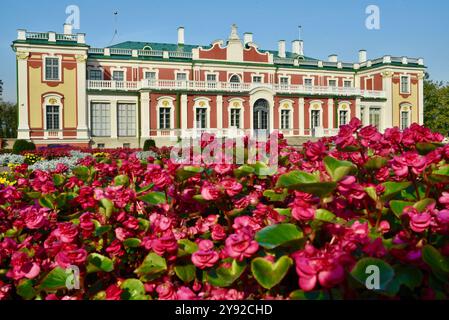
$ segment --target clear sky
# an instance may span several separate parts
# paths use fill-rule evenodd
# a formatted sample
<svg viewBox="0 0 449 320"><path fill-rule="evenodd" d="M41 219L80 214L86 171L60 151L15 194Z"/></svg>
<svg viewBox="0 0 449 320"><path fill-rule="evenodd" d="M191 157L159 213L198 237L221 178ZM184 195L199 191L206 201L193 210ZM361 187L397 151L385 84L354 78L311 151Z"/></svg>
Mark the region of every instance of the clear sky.
<svg viewBox="0 0 449 320"><path fill-rule="evenodd" d="M31 31L49 31L62 32L62 26L66 19L66 6L77 5L80 9L80 32L87 33L87 43L93 47L102 47L110 45L117 24L118 34L113 43L131 40L147 42L164 42L175 43L177 38L176 28L181 25L186 28L186 43L206 45L217 39L225 39L229 35L231 24L237 23L241 37L244 32L254 32L254 41L263 49L277 49L277 40L284 39L288 43L298 37L298 24L303 26L302 36L305 43L305 54L314 58L327 59L328 54L336 53L343 62L356 62L358 49L367 49L369 58L377 58L385 55L417 57L423 57L433 80L449 81L449 1L445 0L332 0L225 0L221 1L203 0L57 0L17 1L3 1L0 13L0 77L4 82L4 100L14 102L16 98L15 57L10 44L17 37L16 29L22 28ZM380 10L380 30L368 30L364 24L368 16L365 12L368 5L377 5ZM119 12L116 24L114 17L115 10Z"/></svg>

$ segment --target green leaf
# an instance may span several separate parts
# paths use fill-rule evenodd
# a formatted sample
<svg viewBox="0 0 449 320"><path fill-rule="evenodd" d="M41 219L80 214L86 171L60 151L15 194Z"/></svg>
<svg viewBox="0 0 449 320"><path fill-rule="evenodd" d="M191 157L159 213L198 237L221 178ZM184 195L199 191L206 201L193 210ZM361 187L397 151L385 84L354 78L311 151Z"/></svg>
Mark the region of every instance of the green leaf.
<svg viewBox="0 0 449 320"><path fill-rule="evenodd" d="M137 238L129 238L123 241L124 246L128 247L129 248L136 248L140 247L141 243L141 240Z"/></svg>
<svg viewBox="0 0 449 320"><path fill-rule="evenodd" d="M318 178L314 175L301 171L292 171L288 173L280 176L277 181L276 188L284 188L293 189L298 185L315 183L319 182Z"/></svg>
<svg viewBox="0 0 449 320"><path fill-rule="evenodd" d="M449 282L449 259L441 254L437 249L430 245L425 245L422 250L422 258L425 263L430 266L434 275L440 280L444 282Z"/></svg>
<svg viewBox="0 0 449 320"><path fill-rule="evenodd" d="M129 185L129 181L130 181L128 176L126 175L119 175L114 178L114 185L117 186L125 186Z"/></svg>
<svg viewBox="0 0 449 320"><path fill-rule="evenodd" d="M100 226L95 229L95 234L94 232L95 237L99 237L103 235L105 233L109 232L112 228L112 227L108 225L109 226Z"/></svg>
<svg viewBox="0 0 449 320"><path fill-rule="evenodd" d="M444 145L443 143L429 142L419 142L416 144L416 148L419 154L422 155L426 155L431 152L435 150L440 147L443 147Z"/></svg>
<svg viewBox="0 0 449 320"><path fill-rule="evenodd" d="M378 201L378 197L376 189L373 187L367 187L366 186L365 191L369 196L371 199L377 202Z"/></svg>
<svg viewBox="0 0 449 320"><path fill-rule="evenodd" d="M16 289L17 294L26 300L30 300L34 298L35 297L37 293L33 286L33 281L29 279L22 279L19 283Z"/></svg>
<svg viewBox="0 0 449 320"><path fill-rule="evenodd" d="M100 200L100 205L103 210L102 213L106 218L110 218L114 209L114 205L113 203L110 199L104 198Z"/></svg>
<svg viewBox="0 0 449 320"><path fill-rule="evenodd" d="M152 192L140 197L139 198L139 199L151 205L155 205L164 204L167 202L165 193L161 192Z"/></svg>
<svg viewBox="0 0 449 320"><path fill-rule="evenodd" d="M359 260L351 272L352 277L360 283L365 286L368 284L371 284L371 281L367 281L368 277L373 278L371 277L378 276L379 278L379 290L385 290L388 285L395 275L394 270L388 263L380 259L374 258L364 258ZM372 266L377 267L379 272L377 274L367 268Z"/></svg>
<svg viewBox="0 0 449 320"><path fill-rule="evenodd" d="M53 292L62 289L67 288L67 278L71 275L63 269L59 267L56 267L47 274L41 282L38 289Z"/></svg>
<svg viewBox="0 0 449 320"><path fill-rule="evenodd" d="M436 182L447 183L449 182L449 166L445 166L433 171L431 177L430 177L432 181Z"/></svg>
<svg viewBox="0 0 449 320"><path fill-rule="evenodd" d="M148 300L148 296L147 298L145 294L146 293L144 285L140 280L136 279L126 279L120 286L120 288L124 291L120 297L124 300Z"/></svg>
<svg viewBox="0 0 449 320"><path fill-rule="evenodd" d="M343 219L339 218L333 213L327 210L323 209L317 209L315 215L315 220L317 220L332 223L340 224L345 222Z"/></svg>
<svg viewBox="0 0 449 320"><path fill-rule="evenodd" d="M293 265L293 261L289 256L284 256L274 263L264 258L259 257L252 260L251 265L252 274L260 285L266 289L270 289L274 287L279 284L286 275L289 269Z"/></svg>
<svg viewBox="0 0 449 320"><path fill-rule="evenodd" d="M196 243L191 241L187 239L182 239L178 241L178 257L181 257L190 255L198 251L198 246Z"/></svg>
<svg viewBox="0 0 449 320"><path fill-rule="evenodd" d="M89 178L89 168L85 166L78 166L80 167L76 167L72 170L73 174L82 180L85 181Z"/></svg>
<svg viewBox="0 0 449 320"><path fill-rule="evenodd" d="M251 165L254 169L254 173L258 176L271 176L277 173L277 168L274 168L269 166L265 163L261 162L256 162L255 164Z"/></svg>
<svg viewBox="0 0 449 320"><path fill-rule="evenodd" d="M425 211L428 207L436 203L436 201L435 199L427 198L415 203L413 206L415 208L420 212L421 212Z"/></svg>
<svg viewBox="0 0 449 320"><path fill-rule="evenodd" d="M45 195L45 196L39 199L39 203L41 207L46 208L53 209L51 210L55 209L54 200L53 196L49 195Z"/></svg>
<svg viewBox="0 0 449 320"><path fill-rule="evenodd" d="M412 183L410 182L384 182L383 185L385 189L384 193L381 198L381 199L385 201L389 200L393 198L403 190L407 189L408 187L412 185Z"/></svg>
<svg viewBox="0 0 449 320"><path fill-rule="evenodd" d="M167 266L165 258L162 257L152 252L147 255L143 262L134 272L139 275L155 275L163 272L167 270Z"/></svg>
<svg viewBox="0 0 449 320"><path fill-rule="evenodd" d="M388 161L386 158L379 156L373 156L365 163L364 167L369 170L377 170L387 165Z"/></svg>
<svg viewBox="0 0 449 320"><path fill-rule="evenodd" d="M323 161L325 165L326 170L335 182L337 182L344 178L346 176L356 171L356 168L352 162L346 161L342 161L329 156L326 156Z"/></svg>
<svg viewBox="0 0 449 320"><path fill-rule="evenodd" d="M99 254L96 253L92 253L88 256L87 261L87 271L88 273L99 272L103 271L106 272L110 272L114 270L114 265L113 261L109 258Z"/></svg>
<svg viewBox="0 0 449 320"><path fill-rule="evenodd" d="M289 208L275 208L274 210L278 212L279 214L284 216L291 217L291 209Z"/></svg>
<svg viewBox="0 0 449 320"><path fill-rule="evenodd" d="M55 186L58 187L63 185L65 181L65 177L63 175L59 174L54 174L53 177L53 181Z"/></svg>
<svg viewBox="0 0 449 320"><path fill-rule="evenodd" d="M288 190L284 188L282 193L278 193L274 190L268 190L264 191L263 196L269 199L269 201L274 202L283 202L286 198L288 195Z"/></svg>
<svg viewBox="0 0 449 320"><path fill-rule="evenodd" d="M263 247L267 249L273 249L277 247L287 243L291 241L298 240L303 238L303 233L299 230L297 226L292 224L278 224L276 225L268 226L257 233L255 238L258 243Z"/></svg>
<svg viewBox="0 0 449 320"><path fill-rule="evenodd" d="M406 207L413 206L413 202L398 200L393 200L389 202L391 210L392 210L395 215L399 218L402 216L403 212Z"/></svg>
<svg viewBox="0 0 449 320"><path fill-rule="evenodd" d="M320 300L329 300L329 295L326 291L322 290L318 290L314 291L306 292L302 290L297 290L292 292L291 292L289 297L293 300L311 300L315 301Z"/></svg>
<svg viewBox="0 0 449 320"><path fill-rule="evenodd" d="M174 267L175 272L179 279L186 283L190 283L191 282L195 279L196 275L196 267L192 264L189 264L185 265L178 265Z"/></svg>
<svg viewBox="0 0 449 320"><path fill-rule="evenodd" d="M394 267L395 272L395 276L393 280L388 284L386 291L388 295L395 296L399 291L401 286L403 285L407 287L412 290L419 286L423 279L423 275L420 269L414 266L406 266L400 265Z"/></svg>
<svg viewBox="0 0 449 320"><path fill-rule="evenodd" d="M218 287L227 287L232 285L241 275L245 270L247 266L245 262L243 261L240 262L236 260L233 260L230 267L225 267L221 266L216 269L213 269L206 273L206 277L207 281L212 285Z"/></svg>
<svg viewBox="0 0 449 320"><path fill-rule="evenodd" d="M241 178L249 175L255 172L255 169L252 167L248 165L244 165L234 170L234 174L237 178Z"/></svg>
<svg viewBox="0 0 449 320"><path fill-rule="evenodd" d="M197 175L198 174L203 172L204 170L203 168L199 167L190 166L187 166L180 168L176 171L176 175L175 176L178 181L182 181L181 182L186 180Z"/></svg>

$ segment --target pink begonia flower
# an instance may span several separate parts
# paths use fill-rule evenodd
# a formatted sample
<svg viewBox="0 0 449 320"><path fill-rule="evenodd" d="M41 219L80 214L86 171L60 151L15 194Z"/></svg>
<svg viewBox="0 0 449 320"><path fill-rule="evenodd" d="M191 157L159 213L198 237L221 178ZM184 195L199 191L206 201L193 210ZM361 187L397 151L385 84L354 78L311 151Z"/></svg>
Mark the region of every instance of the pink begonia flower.
<svg viewBox="0 0 449 320"><path fill-rule="evenodd" d="M78 233L77 226L70 222L65 222L67 223L61 223L59 224L57 229L53 231L53 234L58 237L58 238L61 242L68 243L72 243L77 237Z"/></svg>
<svg viewBox="0 0 449 320"><path fill-rule="evenodd" d="M442 192L440 199L439 197L439 201L442 205L443 204L447 207L449 207L449 192Z"/></svg>
<svg viewBox="0 0 449 320"><path fill-rule="evenodd" d="M199 242L199 249L197 252L193 253L191 259L194 265L201 269L205 269L211 267L215 265L219 259L219 254L213 250L214 246L213 242L209 240L203 240Z"/></svg>
<svg viewBox="0 0 449 320"><path fill-rule="evenodd" d="M86 261L87 257L87 251L83 249L79 249L73 246L64 249L57 254L55 259L58 264L61 268L66 268L70 266L71 265L80 265Z"/></svg>
<svg viewBox="0 0 449 320"><path fill-rule="evenodd" d="M189 301L198 299L198 296L189 288L184 286L182 287L181 287L177 290L176 295L178 300Z"/></svg>
<svg viewBox="0 0 449 320"><path fill-rule="evenodd" d="M217 200L220 196L220 192L216 185L208 183L202 186L201 193L202 197L206 200L211 201Z"/></svg>
<svg viewBox="0 0 449 320"><path fill-rule="evenodd" d="M47 220L45 216L46 214L49 210L47 209L42 208L38 208L33 206L34 207L29 207L24 210L21 211L21 215L24 216L24 220L27 227L28 228L32 230L36 230L41 228L46 224Z"/></svg>
<svg viewBox="0 0 449 320"><path fill-rule="evenodd" d="M315 161L319 159L326 151L326 147L324 143L320 141L316 142L307 142L304 146L305 154L307 158L313 161Z"/></svg>
<svg viewBox="0 0 449 320"><path fill-rule="evenodd" d="M106 296L106 300L119 300L121 299L121 295L123 291L116 285L111 285L105 290Z"/></svg>
<svg viewBox="0 0 449 320"><path fill-rule="evenodd" d="M15 252L12 256L10 265L13 267L7 271L6 276L15 280L19 280L24 278L33 279L39 275L40 271L40 267L38 263L32 261L32 260L26 253L22 252Z"/></svg>
<svg viewBox="0 0 449 320"><path fill-rule="evenodd" d="M225 242L225 249L227 254L231 257L239 261L243 261L245 258L249 258L257 252L259 248L259 244L253 239L251 235L245 232L242 232L237 234L233 234L228 237Z"/></svg>
<svg viewBox="0 0 449 320"><path fill-rule="evenodd" d="M224 175L232 171L232 165L228 164L218 164L214 166L214 171L219 174Z"/></svg>
<svg viewBox="0 0 449 320"><path fill-rule="evenodd" d="M314 219L315 215L315 209L311 208L313 207L299 206L294 206L292 209L292 217L299 221L310 221Z"/></svg>
<svg viewBox="0 0 449 320"><path fill-rule="evenodd" d="M227 235L225 230L224 227L218 224L217 224L212 227L211 237L212 236L213 241L220 241L226 239Z"/></svg>
<svg viewBox="0 0 449 320"><path fill-rule="evenodd" d="M398 177L403 178L407 176L410 168L414 174L418 175L422 173L426 167L426 158L414 152L407 152L399 156L394 157L391 163L391 166L393 170Z"/></svg>
<svg viewBox="0 0 449 320"><path fill-rule="evenodd" d="M169 231L167 231L163 236L152 241L152 248L158 255L162 255L167 252L168 253L172 253L176 252L178 248L178 244L173 232Z"/></svg>
<svg viewBox="0 0 449 320"><path fill-rule="evenodd" d="M232 178L228 178L230 179L225 179L220 182L220 183L225 190L226 193L231 197L235 196L241 193L243 186Z"/></svg>
<svg viewBox="0 0 449 320"><path fill-rule="evenodd" d="M172 283L167 282L158 286L157 285L156 291L158 294L159 300L177 300L177 295L174 287Z"/></svg>
<svg viewBox="0 0 449 320"><path fill-rule="evenodd" d="M432 217L429 211L419 212L416 208L412 207L406 207L404 210L404 214L407 214L410 218L410 228L414 231L418 233L421 233L428 229L431 223L431 219Z"/></svg>

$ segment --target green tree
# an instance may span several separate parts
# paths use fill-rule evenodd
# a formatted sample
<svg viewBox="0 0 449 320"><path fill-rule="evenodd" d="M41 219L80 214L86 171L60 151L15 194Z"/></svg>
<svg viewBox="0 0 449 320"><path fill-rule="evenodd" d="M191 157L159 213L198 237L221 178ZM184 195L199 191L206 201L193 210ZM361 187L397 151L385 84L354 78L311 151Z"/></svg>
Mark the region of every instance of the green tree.
<svg viewBox="0 0 449 320"><path fill-rule="evenodd" d="M11 103L0 101L0 138L17 138L18 119L17 110L17 105Z"/></svg>
<svg viewBox="0 0 449 320"><path fill-rule="evenodd" d="M449 135L449 84L445 84L442 82L438 82L430 80L427 74L424 83L424 103L425 107L424 112L424 119L425 125L434 131L439 132L445 136Z"/></svg>

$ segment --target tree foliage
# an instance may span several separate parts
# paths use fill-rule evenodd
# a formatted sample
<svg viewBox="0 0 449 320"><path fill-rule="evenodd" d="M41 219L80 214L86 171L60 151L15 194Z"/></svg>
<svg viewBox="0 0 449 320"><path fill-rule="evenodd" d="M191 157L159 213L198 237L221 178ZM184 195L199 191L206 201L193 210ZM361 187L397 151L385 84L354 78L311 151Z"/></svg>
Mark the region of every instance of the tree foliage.
<svg viewBox="0 0 449 320"><path fill-rule="evenodd" d="M14 104L6 102L0 101L0 138L16 138L17 136L18 121L17 108L17 104Z"/></svg>
<svg viewBox="0 0 449 320"><path fill-rule="evenodd" d="M435 131L447 136L449 133L449 84L430 80L427 76L424 82L424 103L425 107L424 118L425 125L433 131Z"/></svg>

